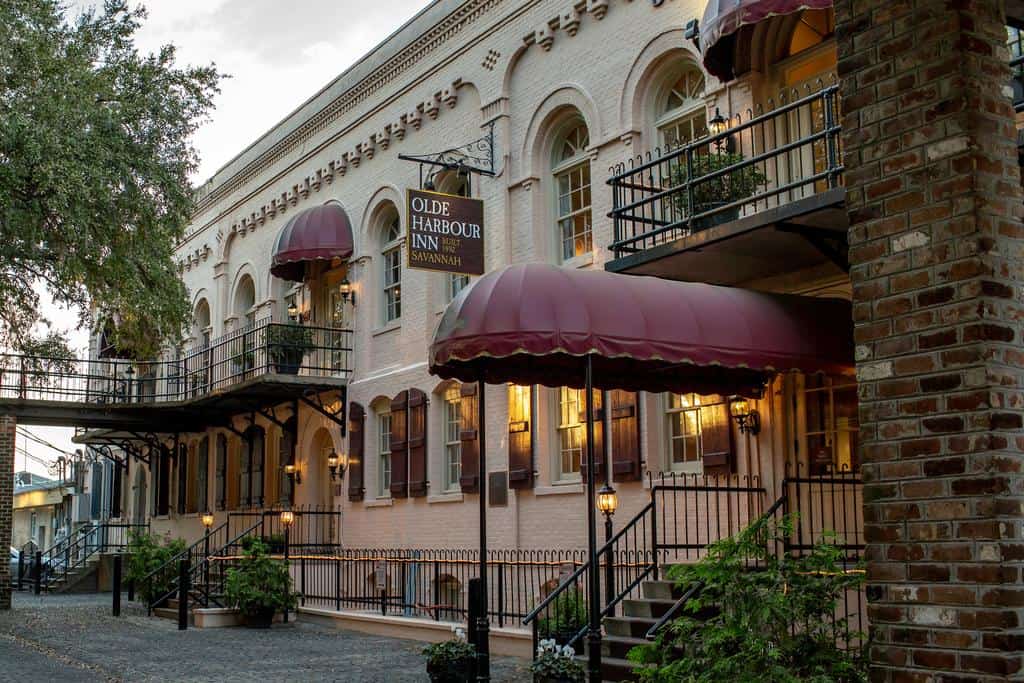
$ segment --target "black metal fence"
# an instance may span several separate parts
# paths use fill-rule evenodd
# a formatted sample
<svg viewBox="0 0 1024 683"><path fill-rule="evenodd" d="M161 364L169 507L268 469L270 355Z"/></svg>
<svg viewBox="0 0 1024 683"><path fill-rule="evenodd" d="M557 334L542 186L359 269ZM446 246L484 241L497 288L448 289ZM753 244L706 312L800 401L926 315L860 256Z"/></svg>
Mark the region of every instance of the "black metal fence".
<svg viewBox="0 0 1024 683"><path fill-rule="evenodd" d="M610 247L617 258L662 244L717 224L779 206L841 186L843 166L841 152L838 86L820 83L797 90L786 91L764 105L724 120L721 130L703 138L636 157L612 168L608 183L612 188L614 241Z"/></svg>
<svg viewBox="0 0 1024 683"><path fill-rule="evenodd" d="M51 547L37 553L29 549L28 544L22 549L19 562L18 581L19 588L24 588L27 584L38 585L40 590L49 590L59 583L66 582L69 576L100 553L123 553L128 551L132 534L141 531L148 531L149 526L144 524L101 523L81 527L72 534L56 542ZM27 550L33 554L26 557Z"/></svg>
<svg viewBox="0 0 1024 683"><path fill-rule="evenodd" d="M188 350L169 360L139 361L110 358L88 360L0 354L0 398L31 400L67 401L115 405L119 404L181 401L195 398L269 374L348 378L352 367L352 330L278 323L266 318L205 344Z"/></svg>

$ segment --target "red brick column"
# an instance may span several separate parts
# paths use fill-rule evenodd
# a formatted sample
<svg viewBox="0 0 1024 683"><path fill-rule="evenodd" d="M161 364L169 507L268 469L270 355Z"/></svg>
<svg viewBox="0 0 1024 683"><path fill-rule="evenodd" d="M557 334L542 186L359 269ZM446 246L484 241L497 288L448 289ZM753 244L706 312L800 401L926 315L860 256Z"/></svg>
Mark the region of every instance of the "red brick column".
<svg viewBox="0 0 1024 683"><path fill-rule="evenodd" d="M848 209L864 464L869 613L874 634L873 681L994 680L1021 674L1024 627L1021 522L1024 515L1022 349L1024 229L1020 220L1022 203L1009 84L1003 3L997 0L836 0ZM937 671L963 674L933 679Z"/></svg>
<svg viewBox="0 0 1024 683"><path fill-rule="evenodd" d="M6 549L10 546L12 525L13 493L13 477L15 461L15 441L16 421L13 416L0 415L0 549ZM7 554L3 553L4 561L0 563L0 609L10 609L11 603L10 576L9 564L6 560Z"/></svg>

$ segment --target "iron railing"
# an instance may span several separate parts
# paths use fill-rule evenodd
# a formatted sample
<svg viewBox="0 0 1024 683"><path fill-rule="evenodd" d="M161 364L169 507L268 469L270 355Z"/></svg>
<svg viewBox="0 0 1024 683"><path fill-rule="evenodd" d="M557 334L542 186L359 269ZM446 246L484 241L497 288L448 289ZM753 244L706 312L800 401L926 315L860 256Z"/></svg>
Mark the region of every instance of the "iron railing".
<svg viewBox="0 0 1024 683"><path fill-rule="evenodd" d="M801 90L786 91L766 105L731 118L723 131L687 143L641 155L613 167L608 184L612 187L614 240L610 247L616 258L655 247L723 222L771 209L841 186L843 169L841 152L838 86L819 83Z"/></svg>
<svg viewBox="0 0 1024 683"><path fill-rule="evenodd" d="M268 374L348 378L352 368L352 330L279 323L266 319L227 334L211 342L189 350L169 360L143 361L116 359L69 359L0 353L0 398L13 399L80 402L110 405L183 401L198 398Z"/></svg>
<svg viewBox="0 0 1024 683"><path fill-rule="evenodd" d="M99 553L123 553L128 551L131 534L137 531L148 530L148 524L102 523L83 527L73 534L57 542L49 548L41 552L37 560L34 555L26 576L34 580L38 575L40 590L49 590L59 583L67 581L69 575L85 565L93 557Z"/></svg>

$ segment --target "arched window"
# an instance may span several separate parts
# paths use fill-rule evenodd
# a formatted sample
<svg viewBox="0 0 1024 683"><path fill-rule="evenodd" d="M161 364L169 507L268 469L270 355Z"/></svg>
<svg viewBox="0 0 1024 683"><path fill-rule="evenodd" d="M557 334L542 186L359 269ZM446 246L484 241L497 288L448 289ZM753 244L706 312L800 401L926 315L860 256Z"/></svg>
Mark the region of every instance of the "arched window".
<svg viewBox="0 0 1024 683"><path fill-rule="evenodd" d="M255 286L252 278L248 275L244 275L239 281L235 292L233 312L242 321L244 325L252 325L255 321Z"/></svg>
<svg viewBox="0 0 1024 683"><path fill-rule="evenodd" d="M589 132L583 120L577 117L565 124L554 145L552 163L552 170L557 198L556 210L557 232L559 239L561 260L565 261L590 253L592 249L592 236L590 162L586 152L589 146Z"/></svg>
<svg viewBox="0 0 1024 683"><path fill-rule="evenodd" d="M669 149L704 137L707 133L706 107L702 99L705 83L703 73L694 65L686 64L683 68L675 71L675 75L666 86L657 101L657 114L656 125L660 144Z"/></svg>
<svg viewBox="0 0 1024 683"><path fill-rule="evenodd" d="M211 316L209 304L205 298L199 301L196 306L193 318L193 337L197 345L204 347L209 344L211 335Z"/></svg>
<svg viewBox="0 0 1024 683"><path fill-rule="evenodd" d="M383 213L383 228L381 232L381 249L383 268L383 322L387 323L398 320L401 316L401 283L402 273L401 250L401 238L402 234L400 216L392 204Z"/></svg>

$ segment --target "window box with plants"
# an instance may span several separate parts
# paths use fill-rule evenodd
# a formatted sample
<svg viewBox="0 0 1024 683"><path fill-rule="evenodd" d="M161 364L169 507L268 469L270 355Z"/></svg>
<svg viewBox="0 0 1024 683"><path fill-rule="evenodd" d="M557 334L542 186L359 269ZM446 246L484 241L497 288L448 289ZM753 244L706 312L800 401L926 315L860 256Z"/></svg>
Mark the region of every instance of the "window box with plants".
<svg viewBox="0 0 1024 683"><path fill-rule="evenodd" d="M738 165L746 160L742 154L723 150L692 154L690 163L692 167L692 206L687 184L691 176L688 171L686 157L681 156L671 175L674 205L678 218L687 218L710 211L716 212L693 221L692 230L701 230L734 220L739 217L740 207L722 208L753 196L759 189L767 184L767 177L755 164L739 167L728 171L724 170ZM707 177L719 171L725 172L712 178Z"/></svg>
<svg viewBox="0 0 1024 683"><path fill-rule="evenodd" d="M225 599L230 606L238 609L244 618L247 626L254 628L269 628L276 613L285 609L292 610L297 606L297 595L293 589L292 582L286 563L269 557L267 545L258 540L252 542L246 550L242 559L236 566L228 569L225 587Z"/></svg>
<svg viewBox="0 0 1024 683"><path fill-rule="evenodd" d="M306 353L313 348L312 330L304 326L296 324L275 324L268 327L267 332L267 351L270 362L274 364L278 373L294 375L298 373Z"/></svg>
<svg viewBox="0 0 1024 683"><path fill-rule="evenodd" d="M426 669L432 683L461 683L472 680L475 672L475 660L477 653L474 646L466 642L464 630L459 626L454 629L456 637L449 640L433 644L423 649L422 653L426 658Z"/></svg>

